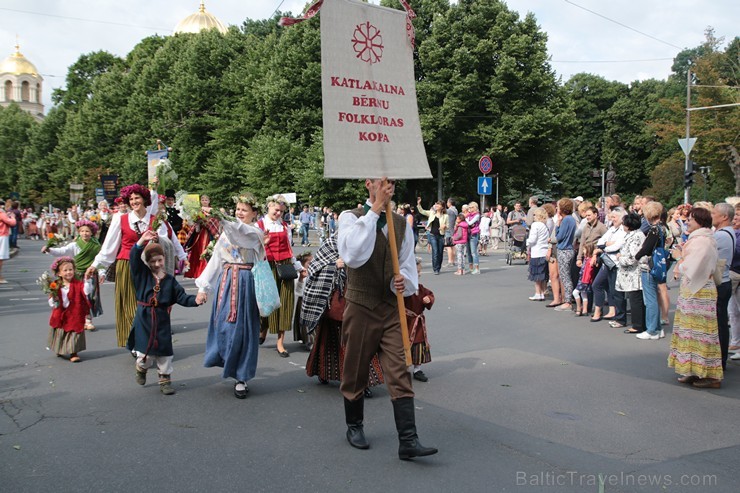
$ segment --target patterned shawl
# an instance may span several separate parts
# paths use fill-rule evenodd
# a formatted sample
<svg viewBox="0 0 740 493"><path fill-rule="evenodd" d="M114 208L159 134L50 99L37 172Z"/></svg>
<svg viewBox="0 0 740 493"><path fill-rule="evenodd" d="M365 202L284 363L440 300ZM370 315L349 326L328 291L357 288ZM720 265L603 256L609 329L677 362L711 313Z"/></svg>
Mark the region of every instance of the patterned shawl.
<svg viewBox="0 0 740 493"><path fill-rule="evenodd" d="M322 315L329 306L330 297L334 289L338 288L340 293L344 293L346 281L346 269L337 269L336 262L339 257L336 233L325 240L317 251L307 270L308 274L304 287L300 320L301 327L305 327L309 333L315 329Z"/></svg>
<svg viewBox="0 0 740 493"><path fill-rule="evenodd" d="M716 245L716 241L711 230L707 228L699 228L691 233L688 240L684 245L682 251L682 258L680 271L686 278L687 286L692 295L699 291L707 282L715 269L718 257L718 253Z"/></svg>

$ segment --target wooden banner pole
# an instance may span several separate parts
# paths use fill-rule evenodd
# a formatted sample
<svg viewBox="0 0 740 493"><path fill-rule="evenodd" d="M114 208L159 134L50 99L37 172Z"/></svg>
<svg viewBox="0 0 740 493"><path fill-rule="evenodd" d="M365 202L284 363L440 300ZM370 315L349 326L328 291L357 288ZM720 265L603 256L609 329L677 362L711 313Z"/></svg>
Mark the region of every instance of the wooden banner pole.
<svg viewBox="0 0 740 493"><path fill-rule="evenodd" d="M403 291L397 291L396 293L404 350L406 365L411 366L412 362L411 358L410 345ZM393 219L393 214L390 203L386 205L386 222L388 229L388 236L390 244L392 264L394 277L400 274L400 268L397 244L396 245L395 227Z"/></svg>

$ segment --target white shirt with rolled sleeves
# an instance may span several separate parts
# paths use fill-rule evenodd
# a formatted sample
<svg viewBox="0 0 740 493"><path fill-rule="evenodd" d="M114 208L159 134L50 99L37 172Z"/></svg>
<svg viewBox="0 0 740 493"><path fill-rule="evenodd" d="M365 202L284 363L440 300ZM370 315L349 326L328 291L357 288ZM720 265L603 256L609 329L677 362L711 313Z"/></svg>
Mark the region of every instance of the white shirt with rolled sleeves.
<svg viewBox="0 0 740 493"><path fill-rule="evenodd" d="M375 244L379 215L370 209L364 216L358 218L352 211L344 211L339 217L338 238L338 254L349 268L358 268L364 265L371 257ZM404 296L410 296L416 293L418 289L418 275L414 253L414 241L413 232L410 227L405 227L404 241L398 247L400 274L404 276L405 282ZM388 236L387 224L382 229L383 235ZM391 292L396 293L392 280L390 286Z"/></svg>
<svg viewBox="0 0 740 493"><path fill-rule="evenodd" d="M116 213L113 216L104 242L99 253L96 256L91 265L96 266L101 276L105 274L105 270L109 266L116 260L121 244L121 213ZM142 233L148 229L151 222L151 217L152 211L158 210L158 196L155 192L151 192L151 205L147 207L147 211L144 217L140 219L134 212L129 211L128 216L129 227L134 231L137 223L139 223L139 229Z"/></svg>

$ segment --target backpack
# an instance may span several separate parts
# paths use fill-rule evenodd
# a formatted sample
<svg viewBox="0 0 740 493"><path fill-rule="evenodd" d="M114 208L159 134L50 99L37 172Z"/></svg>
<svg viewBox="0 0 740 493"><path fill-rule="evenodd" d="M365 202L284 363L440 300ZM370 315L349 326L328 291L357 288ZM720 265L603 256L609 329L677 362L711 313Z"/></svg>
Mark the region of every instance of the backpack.
<svg viewBox="0 0 740 493"><path fill-rule="evenodd" d="M668 253L665 247L665 237L662 227L658 227L659 241L659 246L656 246L652 254L649 274L654 278L657 283L662 283L666 282L667 274L667 261Z"/></svg>

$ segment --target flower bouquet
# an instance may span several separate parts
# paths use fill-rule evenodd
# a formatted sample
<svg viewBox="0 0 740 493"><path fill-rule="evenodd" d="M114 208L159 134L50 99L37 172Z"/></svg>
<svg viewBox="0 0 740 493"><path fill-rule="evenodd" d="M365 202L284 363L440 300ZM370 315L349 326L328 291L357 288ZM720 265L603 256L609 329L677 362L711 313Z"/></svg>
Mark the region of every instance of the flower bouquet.
<svg viewBox="0 0 740 493"><path fill-rule="evenodd" d="M60 245L65 242L65 237L60 234L49 233L46 245L46 249L56 247Z"/></svg>
<svg viewBox="0 0 740 493"><path fill-rule="evenodd" d="M213 239L207 246L205 250L201 253L200 258L206 261L206 262L210 261L211 258L213 254L215 246L218 240L217 239Z"/></svg>
<svg viewBox="0 0 740 493"><path fill-rule="evenodd" d="M53 299L55 308L59 306L60 301L59 294L60 284L58 280L53 278L51 274L47 271L43 271L45 272L37 279L36 284L39 285L42 291Z"/></svg>

